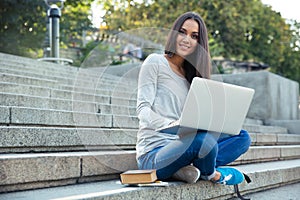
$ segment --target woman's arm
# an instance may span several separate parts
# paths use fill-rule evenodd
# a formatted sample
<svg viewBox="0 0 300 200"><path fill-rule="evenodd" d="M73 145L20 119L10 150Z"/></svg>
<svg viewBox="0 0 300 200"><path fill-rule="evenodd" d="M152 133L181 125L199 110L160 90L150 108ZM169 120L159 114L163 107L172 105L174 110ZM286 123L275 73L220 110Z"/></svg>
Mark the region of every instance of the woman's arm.
<svg viewBox="0 0 300 200"><path fill-rule="evenodd" d="M139 75L137 101L137 114L140 121L140 126L150 128L156 129L167 125L174 120L166 118L160 115L153 111L152 106L156 97L157 93L157 79L159 74L159 68L157 60L155 60L154 56L150 55L144 62L141 67Z"/></svg>

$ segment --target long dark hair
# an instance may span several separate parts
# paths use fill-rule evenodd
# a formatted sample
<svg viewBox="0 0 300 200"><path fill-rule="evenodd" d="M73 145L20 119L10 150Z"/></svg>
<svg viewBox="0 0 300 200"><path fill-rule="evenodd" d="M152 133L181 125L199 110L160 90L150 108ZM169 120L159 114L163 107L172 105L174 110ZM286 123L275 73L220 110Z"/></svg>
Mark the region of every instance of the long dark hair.
<svg viewBox="0 0 300 200"><path fill-rule="evenodd" d="M177 18L172 27L167 40L165 47L165 53L171 58L176 52L176 39L181 28L183 24L186 20L191 19L195 20L198 24L199 30L198 44L194 52L185 58L183 67L184 67L186 79L191 83L194 77L200 77L210 79L211 66L209 49L208 40L208 35L206 26L203 20L197 13L193 12L186 12Z"/></svg>

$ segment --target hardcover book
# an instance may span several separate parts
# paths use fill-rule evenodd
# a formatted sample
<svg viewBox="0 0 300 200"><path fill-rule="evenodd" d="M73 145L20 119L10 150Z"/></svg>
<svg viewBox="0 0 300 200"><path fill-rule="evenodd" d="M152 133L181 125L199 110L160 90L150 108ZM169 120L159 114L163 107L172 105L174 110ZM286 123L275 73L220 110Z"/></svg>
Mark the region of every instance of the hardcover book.
<svg viewBox="0 0 300 200"><path fill-rule="evenodd" d="M156 181L157 180L156 171L157 170L130 170L125 172L121 174L120 175L121 179L121 183L124 184L137 184L148 183L152 183Z"/></svg>

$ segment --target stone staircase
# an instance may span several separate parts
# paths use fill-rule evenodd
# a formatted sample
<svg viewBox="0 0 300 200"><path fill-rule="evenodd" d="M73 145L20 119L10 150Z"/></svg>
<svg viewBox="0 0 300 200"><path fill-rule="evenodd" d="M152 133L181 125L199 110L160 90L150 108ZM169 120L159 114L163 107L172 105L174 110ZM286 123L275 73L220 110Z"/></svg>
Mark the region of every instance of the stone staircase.
<svg viewBox="0 0 300 200"><path fill-rule="evenodd" d="M30 59L4 54L0 54L0 155L0 199L36 199L63 199L229 199L235 194L231 186L215 185L205 181L200 181L195 184L184 184L180 182L171 182L169 187L155 188L126 187L118 183L119 174L124 171L137 168L135 158L135 146L138 121L135 112L135 107L137 84L138 64L131 64L119 67L102 67L85 69L37 61ZM247 119L244 126L252 136L252 144L250 150L236 161L231 164L247 173L253 179L251 184L241 184L240 189L242 193L250 193L294 183L300 181L300 134L289 134L286 128L274 126L265 126L258 120ZM128 69L120 75L122 69ZM117 77L114 71L119 72Z"/></svg>

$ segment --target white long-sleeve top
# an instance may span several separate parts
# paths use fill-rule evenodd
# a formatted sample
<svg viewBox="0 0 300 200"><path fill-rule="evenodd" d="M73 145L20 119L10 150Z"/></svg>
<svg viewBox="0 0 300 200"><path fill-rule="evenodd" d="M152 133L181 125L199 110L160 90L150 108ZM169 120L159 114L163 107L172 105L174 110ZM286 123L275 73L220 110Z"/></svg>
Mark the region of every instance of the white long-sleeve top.
<svg viewBox="0 0 300 200"><path fill-rule="evenodd" d="M136 146L137 154L137 158L152 150L157 147L164 146L170 142L171 140L178 139L178 136L169 134L162 133L155 131L157 129L167 125L172 122L179 119L183 108L190 85L188 81L185 78L178 75L172 70L166 58L161 54L150 54L143 63L140 70L138 83L137 104L137 115L139 119L139 130L137 136L137 142Z"/></svg>

